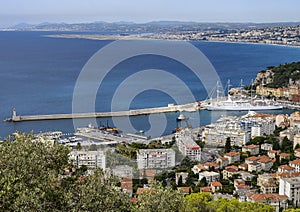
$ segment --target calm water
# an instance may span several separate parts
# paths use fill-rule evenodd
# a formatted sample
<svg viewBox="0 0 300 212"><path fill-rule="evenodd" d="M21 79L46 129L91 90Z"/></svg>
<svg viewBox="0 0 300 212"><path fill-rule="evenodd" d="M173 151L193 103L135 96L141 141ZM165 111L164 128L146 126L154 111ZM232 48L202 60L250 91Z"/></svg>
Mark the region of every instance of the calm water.
<svg viewBox="0 0 300 212"><path fill-rule="evenodd" d="M37 131L61 130L65 132L73 132L72 120L42 121L15 123L6 123L1 121L11 116L13 107L17 108L18 113L23 115L40 114L71 113L72 109L72 99L73 89L77 78L83 66L94 53L112 41L96 41L80 39L61 39L44 37L44 35L55 34L55 32L0 32L0 134L2 138L17 130L28 132L32 130ZM242 78L247 85L256 76L257 72L268 66L296 61L300 61L300 48L296 48L277 46L205 42L193 42L209 59L217 71L223 83L230 79L232 84L237 86ZM110 111L110 101L118 82L127 75L146 68L157 68L170 71L183 78L197 99L205 99L207 94L200 83L192 78L187 74L188 70L179 63L156 56L145 56L132 58L118 65L111 71L104 84L98 92L95 108L99 111ZM146 91L137 96L131 104L131 108L139 108L159 106L165 106L174 100L167 95L157 91ZM131 117L131 121L137 130L145 130L149 129L148 116ZM219 117L220 113L216 112L200 111L201 125L207 124ZM179 115L175 113L167 113L168 125L165 133L170 133L176 126L175 118ZM104 124L107 120L111 124L111 119L99 119L98 122ZM200 123L193 123L193 114L188 114L191 118L192 125L196 127ZM287 113L291 111L286 110L280 112ZM239 111L232 114L240 115ZM89 123L88 119L85 124Z"/></svg>

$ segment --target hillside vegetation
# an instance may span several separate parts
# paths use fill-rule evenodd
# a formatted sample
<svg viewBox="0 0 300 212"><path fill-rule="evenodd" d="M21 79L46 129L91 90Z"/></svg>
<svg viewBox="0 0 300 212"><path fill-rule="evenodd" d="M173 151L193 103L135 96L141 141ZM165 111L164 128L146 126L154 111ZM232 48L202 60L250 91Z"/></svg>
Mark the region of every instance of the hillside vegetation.
<svg viewBox="0 0 300 212"><path fill-rule="evenodd" d="M292 63L286 64L282 64L278 66L274 67L275 66L270 66L265 70L263 70L258 73L254 83L255 86L263 84L266 87L274 88L283 87L289 87L289 85L296 84L300 84L300 62L294 62Z"/></svg>

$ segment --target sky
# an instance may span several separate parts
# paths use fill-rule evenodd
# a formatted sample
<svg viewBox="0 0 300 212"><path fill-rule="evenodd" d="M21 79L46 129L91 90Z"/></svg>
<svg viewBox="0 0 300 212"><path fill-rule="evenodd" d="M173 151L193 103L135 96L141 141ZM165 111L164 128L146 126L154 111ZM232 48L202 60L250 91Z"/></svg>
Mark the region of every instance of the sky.
<svg viewBox="0 0 300 212"><path fill-rule="evenodd" d="M0 0L0 26L9 26L20 23L30 23L34 24L46 22L57 22L76 23L102 21L112 22L121 21L131 21L139 23L164 20L173 21L217 22L296 22L300 21L300 0L8 0Z"/></svg>

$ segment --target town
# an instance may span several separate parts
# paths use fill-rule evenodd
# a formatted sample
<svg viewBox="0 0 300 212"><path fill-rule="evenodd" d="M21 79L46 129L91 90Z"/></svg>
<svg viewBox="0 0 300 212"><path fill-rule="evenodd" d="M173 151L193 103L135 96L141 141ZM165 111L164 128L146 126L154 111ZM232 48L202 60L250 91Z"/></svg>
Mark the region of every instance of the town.
<svg viewBox="0 0 300 212"><path fill-rule="evenodd" d="M174 40L198 40L207 41L230 42L257 43L264 44L286 45L293 46L300 46L300 36L299 38L300 30L300 25L294 26L270 27L255 27L228 29L208 29L196 31L191 30L188 32L176 32L162 33L146 35L142 35L141 37L146 38Z"/></svg>
<svg viewBox="0 0 300 212"><path fill-rule="evenodd" d="M121 188L130 198L134 198L150 187L148 186L155 182L162 182L163 184L179 191L184 195L196 192L209 192L217 197L236 198L240 201L267 203L275 207L277 212L282 208L287 209L289 205L295 207L299 206L300 197L299 193L300 187L300 112L294 112L289 116L285 114L274 115L251 112L241 117L223 116L216 122L204 127L192 129L183 121L182 116L178 121L177 133L159 138L152 139L141 134L119 134L117 128L106 126L99 129L92 126L81 128L73 135L64 135L60 132L54 132L35 134L36 141L50 141L69 146L72 150L68 159L78 168L86 167L87 171L97 168L109 171L121 179ZM66 170L66 175L72 175L72 170ZM18 136L17 132L14 136Z"/></svg>

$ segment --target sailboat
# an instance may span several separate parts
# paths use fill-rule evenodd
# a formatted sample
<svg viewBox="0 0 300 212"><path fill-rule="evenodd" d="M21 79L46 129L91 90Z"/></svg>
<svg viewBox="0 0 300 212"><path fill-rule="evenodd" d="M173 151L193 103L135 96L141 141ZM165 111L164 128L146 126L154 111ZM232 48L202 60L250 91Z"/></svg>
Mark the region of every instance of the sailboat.
<svg viewBox="0 0 300 212"><path fill-rule="evenodd" d="M273 100L261 99L252 98L252 93L250 99L238 99L233 100L231 95L228 93L227 99L223 97L220 97L220 82L217 82L216 90L217 92L217 98L211 98L207 100L205 104L201 105L208 110L221 111L250 111L271 110L276 110L284 108ZM228 81L228 91L230 86L230 81Z"/></svg>

